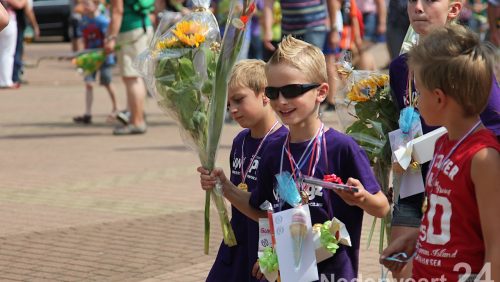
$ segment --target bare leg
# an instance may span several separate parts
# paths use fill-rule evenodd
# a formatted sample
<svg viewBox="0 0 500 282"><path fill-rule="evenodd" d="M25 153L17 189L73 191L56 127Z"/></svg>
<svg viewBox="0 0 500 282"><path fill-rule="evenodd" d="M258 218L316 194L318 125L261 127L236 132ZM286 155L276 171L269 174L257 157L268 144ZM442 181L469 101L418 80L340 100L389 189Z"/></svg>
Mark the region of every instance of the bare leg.
<svg viewBox="0 0 500 282"><path fill-rule="evenodd" d="M85 115L90 116L91 116L93 100L93 87L92 83L89 82L84 85L86 85L86 89L85 108Z"/></svg>
<svg viewBox="0 0 500 282"><path fill-rule="evenodd" d="M112 106L112 112L116 112L117 110L117 104L115 90L113 84L109 83L111 84L108 84L104 85L107 90L111 100Z"/></svg>
<svg viewBox="0 0 500 282"><path fill-rule="evenodd" d="M145 124L144 117L144 103L146 94L146 90L144 82L142 78L138 77L122 77L125 84L127 95L127 101L128 107L131 113L130 124L136 126L142 126Z"/></svg>

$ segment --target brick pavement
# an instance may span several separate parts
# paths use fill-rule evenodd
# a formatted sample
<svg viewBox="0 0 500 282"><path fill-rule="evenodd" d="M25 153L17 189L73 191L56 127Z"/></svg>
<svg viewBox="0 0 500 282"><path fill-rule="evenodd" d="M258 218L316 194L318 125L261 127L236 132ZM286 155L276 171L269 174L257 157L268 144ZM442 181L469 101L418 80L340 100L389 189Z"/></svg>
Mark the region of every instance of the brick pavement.
<svg viewBox="0 0 500 282"><path fill-rule="evenodd" d="M0 281L203 281L212 263L221 238L218 220L212 210L211 255L203 256L203 215L204 195L198 187L198 179L194 169L198 164L195 155L184 147L174 122L162 114L151 99L147 104L149 126L147 135L116 137L111 135L112 125L104 123L110 107L109 99L103 88L96 88L94 107L94 124L87 126L73 125L70 117L82 113L84 100L81 79L68 62L43 61L38 68L27 69L26 79L31 83L16 91L1 91L0 100ZM376 249L374 245L368 250L362 249L360 272L364 277L379 277ZM65 53L69 46L56 43L27 45L28 61L40 56ZM231 123L224 129L218 161L220 166L226 167L232 137L240 129ZM125 104L123 85L116 79L120 106ZM371 221L367 217L363 237L364 246ZM326 115L327 124L335 124L335 115Z"/></svg>

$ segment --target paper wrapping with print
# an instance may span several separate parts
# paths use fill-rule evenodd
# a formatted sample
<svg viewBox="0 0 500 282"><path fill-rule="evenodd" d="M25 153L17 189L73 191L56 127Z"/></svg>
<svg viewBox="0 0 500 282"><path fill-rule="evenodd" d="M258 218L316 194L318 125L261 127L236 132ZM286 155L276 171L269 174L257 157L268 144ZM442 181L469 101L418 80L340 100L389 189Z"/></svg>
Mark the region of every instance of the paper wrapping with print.
<svg viewBox="0 0 500 282"><path fill-rule="evenodd" d="M317 263L319 263L333 256L340 243L341 244L347 246L352 246L350 236L345 226L341 221L334 217L331 221L328 221L323 224L315 224L313 227L313 239L315 247L315 251ZM330 247L326 246L330 243ZM337 247L334 247L335 243Z"/></svg>

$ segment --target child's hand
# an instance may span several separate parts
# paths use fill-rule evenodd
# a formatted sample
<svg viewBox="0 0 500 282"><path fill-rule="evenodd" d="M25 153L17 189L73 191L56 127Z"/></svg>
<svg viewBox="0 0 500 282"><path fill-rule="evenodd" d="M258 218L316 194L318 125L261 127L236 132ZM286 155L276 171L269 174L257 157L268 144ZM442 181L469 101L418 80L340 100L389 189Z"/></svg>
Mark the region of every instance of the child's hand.
<svg viewBox="0 0 500 282"><path fill-rule="evenodd" d="M228 181L226 176L221 168L216 168L211 172L202 167L198 167L197 170L200 174L200 183L203 190L210 191L215 188L216 182L217 184L217 179L218 177L223 187L225 186L223 184Z"/></svg>
<svg viewBox="0 0 500 282"><path fill-rule="evenodd" d="M359 180L353 178L349 178L346 184L346 185L353 186L357 188L358 188L358 192L353 193L353 192L335 189L334 191L348 204L352 206L355 205L359 206L361 204L365 201L367 192L364 188L364 187Z"/></svg>
<svg viewBox="0 0 500 282"><path fill-rule="evenodd" d="M252 271L252 276L259 280L263 279L264 277L261 271L260 270L259 261L257 260L254 265Z"/></svg>
<svg viewBox="0 0 500 282"><path fill-rule="evenodd" d="M389 245L382 253L379 259L379 263L383 265L388 269L394 272L400 272L405 265L410 261L415 251L416 242L418 234L418 232L409 232L393 240ZM387 259L396 255L394 254L400 254L394 259Z"/></svg>

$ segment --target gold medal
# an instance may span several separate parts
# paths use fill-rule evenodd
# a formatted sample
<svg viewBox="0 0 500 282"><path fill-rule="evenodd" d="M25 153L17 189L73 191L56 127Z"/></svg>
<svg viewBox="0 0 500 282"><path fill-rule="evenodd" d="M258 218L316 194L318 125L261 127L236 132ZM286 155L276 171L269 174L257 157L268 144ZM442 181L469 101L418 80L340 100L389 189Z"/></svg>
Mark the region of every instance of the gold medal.
<svg viewBox="0 0 500 282"><path fill-rule="evenodd" d="M428 202L426 201L428 201L427 196L425 196L422 206L422 213L425 214L427 210L428 206Z"/></svg>
<svg viewBox="0 0 500 282"><path fill-rule="evenodd" d="M238 184L237 188L238 186L238 190L239 189L243 191L247 191L248 190L248 186L247 184L242 182L243 183Z"/></svg>
<svg viewBox="0 0 500 282"><path fill-rule="evenodd" d="M309 201L309 196L307 192L302 190L300 193L302 201L303 204L307 204Z"/></svg>

